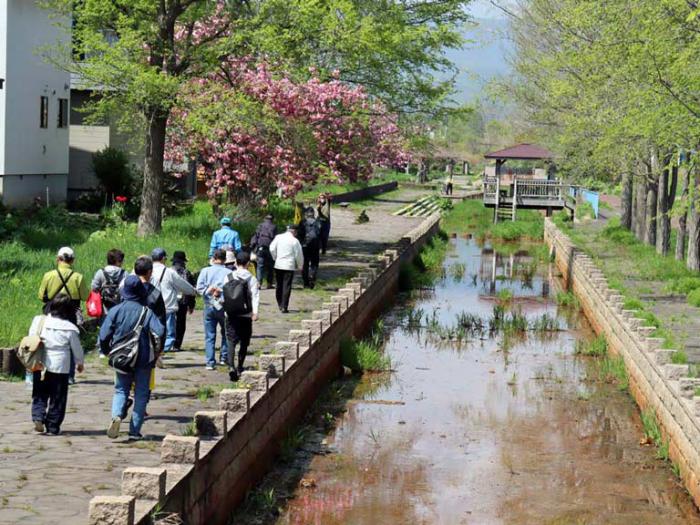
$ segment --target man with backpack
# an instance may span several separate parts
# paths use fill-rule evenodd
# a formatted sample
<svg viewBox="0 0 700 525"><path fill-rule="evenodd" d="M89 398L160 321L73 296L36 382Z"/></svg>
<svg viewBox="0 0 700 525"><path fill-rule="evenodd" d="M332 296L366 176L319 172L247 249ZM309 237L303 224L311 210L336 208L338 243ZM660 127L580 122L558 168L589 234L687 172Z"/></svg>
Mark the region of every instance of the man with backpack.
<svg viewBox="0 0 700 525"><path fill-rule="evenodd" d="M134 406L129 429L129 441L142 440L141 429L150 395L150 385L151 373L158 354L159 341L164 335L165 329L152 310L146 306L146 289L141 279L133 274L125 279L121 292L122 302L109 311L100 329L99 340L102 353L109 356L111 366L115 367L115 391L112 404L112 420L107 431L108 438L115 439L119 436L120 425L127 408L127 403L132 386L134 384ZM152 262L147 258L143 257L136 260L135 273L145 275L152 273Z"/></svg>
<svg viewBox="0 0 700 525"><path fill-rule="evenodd" d="M97 271L94 276L91 285L91 289L95 292L99 293L101 298L104 317L109 310L121 302L120 288L123 280L126 276L126 272L122 267L124 259L124 254L121 250L115 249L111 249L107 254L107 266Z"/></svg>
<svg viewBox="0 0 700 525"><path fill-rule="evenodd" d="M304 288L314 288L315 284L316 276L319 264L320 250L321 224L316 216L313 208L309 207L305 212L305 216L300 228L300 240L303 250L303 257L304 259L302 273Z"/></svg>
<svg viewBox="0 0 700 525"><path fill-rule="evenodd" d="M61 293L68 295L74 308L74 313L70 321L77 325L82 323L82 317L79 313L81 307L81 303L87 299L89 291L82 274L74 271L73 266L75 259L74 251L69 247L61 247L57 254L57 268L44 274L39 289L38 296L43 302L46 309L49 302L57 295Z"/></svg>
<svg viewBox="0 0 700 525"><path fill-rule="evenodd" d="M277 228L273 221L273 215L267 215L262 223L258 225L255 233L251 241L251 250L257 255L257 278L261 287L263 283L263 280L267 279L267 289L273 288L273 270L274 262L270 254L270 245L277 234Z"/></svg>
<svg viewBox="0 0 700 525"><path fill-rule="evenodd" d="M66 319L79 327L82 323L81 303L87 299L89 293L87 283L84 279L82 274L74 271L73 266L75 259L74 251L69 247L61 247L57 254L57 269L45 273L40 284L38 295L44 304L44 313L48 314L48 306L51 300L60 293L68 295L72 306L72 314ZM69 384L75 384L75 359L71 356L69 376Z"/></svg>
<svg viewBox="0 0 700 525"><path fill-rule="evenodd" d="M236 254L236 270L229 274L223 287L224 309L226 316L226 335L228 343L229 359L229 376L232 382L238 381L238 376L244 369L244 364L251 338L253 321L257 321L260 296L258 281L247 268L250 261L250 255L246 252L241 251ZM235 348L240 343L237 368L235 364Z"/></svg>
<svg viewBox="0 0 700 525"><path fill-rule="evenodd" d="M227 365L229 361L228 356L228 346L225 333L225 313L223 307L223 290L227 277L232 271L225 267L226 251L218 248L214 253L210 265L201 271L197 281L196 291L204 297L204 310L203 317L205 333L206 370L215 370L216 364L216 344L217 330L221 331L221 345L220 364Z"/></svg>
<svg viewBox="0 0 700 525"><path fill-rule="evenodd" d="M152 251L151 257L153 261L153 273L151 279L151 284L160 290L165 304L166 312L166 336L164 346L164 353L170 352L174 348L177 335L177 314L179 307L179 301L178 294L190 296L195 296L197 293L196 289L173 269L165 266L165 262L167 255L165 250L161 248L157 248Z"/></svg>

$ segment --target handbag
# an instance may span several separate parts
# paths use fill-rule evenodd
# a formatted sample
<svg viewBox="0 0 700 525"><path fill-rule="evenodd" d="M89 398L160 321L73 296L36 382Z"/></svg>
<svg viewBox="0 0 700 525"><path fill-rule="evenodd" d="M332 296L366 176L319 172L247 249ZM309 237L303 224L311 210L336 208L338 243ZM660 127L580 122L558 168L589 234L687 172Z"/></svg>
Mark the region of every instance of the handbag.
<svg viewBox="0 0 700 525"><path fill-rule="evenodd" d="M36 335L28 335L23 338L19 344L16 354L18 358L28 372L42 371L44 368L45 353L43 340L41 339L41 335L46 319L46 315L41 317Z"/></svg>
<svg viewBox="0 0 700 525"><path fill-rule="evenodd" d="M148 311L148 307L143 307L141 314L135 326L132 331L111 345L111 349L108 355L109 365L114 368L117 373L128 374L134 371L138 357L140 337Z"/></svg>
<svg viewBox="0 0 700 525"><path fill-rule="evenodd" d="M100 293L95 291L91 291L86 301L86 306L87 312L89 316L95 318L99 318L102 316L103 312L102 298Z"/></svg>

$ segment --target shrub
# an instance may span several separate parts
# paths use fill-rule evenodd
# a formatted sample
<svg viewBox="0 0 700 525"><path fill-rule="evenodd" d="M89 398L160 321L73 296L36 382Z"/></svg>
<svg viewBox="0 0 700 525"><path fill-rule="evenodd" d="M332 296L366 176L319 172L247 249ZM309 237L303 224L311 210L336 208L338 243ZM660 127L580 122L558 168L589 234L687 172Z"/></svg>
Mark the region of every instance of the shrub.
<svg viewBox="0 0 700 525"><path fill-rule="evenodd" d="M102 189L109 195L131 195L130 187L133 179L131 171L129 167L129 160L126 153L118 149L111 147L107 147L94 153L92 159L93 169Z"/></svg>
<svg viewBox="0 0 700 525"><path fill-rule="evenodd" d="M687 301L691 306L700 307L700 288L693 290L687 295Z"/></svg>
<svg viewBox="0 0 700 525"><path fill-rule="evenodd" d="M389 369L391 363L389 358L383 354L381 348L373 343L376 342L365 340L343 339L340 343L341 357L341 361L343 365L349 368L354 372L377 371L385 371Z"/></svg>

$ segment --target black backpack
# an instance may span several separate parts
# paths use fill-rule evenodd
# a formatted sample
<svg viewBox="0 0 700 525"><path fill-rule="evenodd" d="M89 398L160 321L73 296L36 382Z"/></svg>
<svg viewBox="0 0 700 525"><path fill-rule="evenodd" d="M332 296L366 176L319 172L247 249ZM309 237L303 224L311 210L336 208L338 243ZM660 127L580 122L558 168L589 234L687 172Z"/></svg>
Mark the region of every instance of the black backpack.
<svg viewBox="0 0 700 525"><path fill-rule="evenodd" d="M303 246L309 246L318 239L319 235L319 226L317 220L308 218L304 222L304 231Z"/></svg>
<svg viewBox="0 0 700 525"><path fill-rule="evenodd" d="M102 269L105 280L101 290L101 296L103 304L104 305L109 308L113 307L121 302L121 297L119 288L125 272L122 268L115 278L111 277Z"/></svg>
<svg viewBox="0 0 700 525"><path fill-rule="evenodd" d="M248 284L246 280L235 278L231 273L223 287L224 307L225 314L231 317L235 317L245 315L250 313L252 309L250 304L249 289Z"/></svg>

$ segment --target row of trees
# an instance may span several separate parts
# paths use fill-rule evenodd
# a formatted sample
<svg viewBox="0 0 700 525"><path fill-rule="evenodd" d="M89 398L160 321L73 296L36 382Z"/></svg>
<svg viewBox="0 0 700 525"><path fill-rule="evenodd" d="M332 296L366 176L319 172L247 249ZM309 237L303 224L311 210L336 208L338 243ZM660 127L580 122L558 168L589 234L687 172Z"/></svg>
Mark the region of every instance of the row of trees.
<svg viewBox="0 0 700 525"><path fill-rule="evenodd" d="M146 141L141 213L137 230L143 235L160 230L166 152L175 161L196 156L210 175L211 191L228 193L234 197L263 199L276 188L290 194L324 170L346 180L365 175L371 163L388 159L398 152L397 130L412 130L415 118L442 112L453 85L450 62L445 58L444 49L462 46L461 27L468 18L465 7L469 0L41 0L45 6L71 20L73 42L50 53L51 59L81 76L85 84L101 90L91 109L95 118L120 115L122 126L145 130Z"/></svg>
<svg viewBox="0 0 700 525"><path fill-rule="evenodd" d="M506 8L511 17L515 48L513 81L507 86L543 141L562 154L561 166L573 177L593 176L610 181L621 181L622 225L664 255L671 250L671 217L679 217L675 256L680 260L686 258L689 269L700 270L700 211L699 207L700 171L696 150L700 149L700 21L697 2L687 0L518 0L516 6Z"/></svg>

